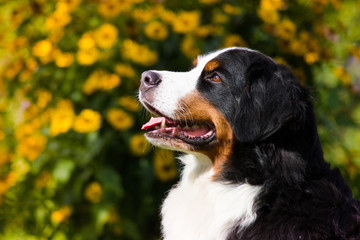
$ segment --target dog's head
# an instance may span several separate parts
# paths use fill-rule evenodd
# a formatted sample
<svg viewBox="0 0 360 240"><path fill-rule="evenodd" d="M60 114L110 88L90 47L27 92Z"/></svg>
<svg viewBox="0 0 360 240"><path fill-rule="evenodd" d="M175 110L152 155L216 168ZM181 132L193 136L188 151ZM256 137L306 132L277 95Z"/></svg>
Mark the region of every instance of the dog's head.
<svg viewBox="0 0 360 240"><path fill-rule="evenodd" d="M244 48L226 48L198 57L193 63L193 68L187 72L147 71L142 74L139 98L141 102L147 110L157 117L142 127L147 130L146 137L152 144L162 147L187 152L199 152L208 156L212 159L231 154L232 145L236 142L247 143L254 143L264 141L276 133L290 122L300 121L306 105L304 99L306 98L304 90L288 69L259 52Z"/></svg>

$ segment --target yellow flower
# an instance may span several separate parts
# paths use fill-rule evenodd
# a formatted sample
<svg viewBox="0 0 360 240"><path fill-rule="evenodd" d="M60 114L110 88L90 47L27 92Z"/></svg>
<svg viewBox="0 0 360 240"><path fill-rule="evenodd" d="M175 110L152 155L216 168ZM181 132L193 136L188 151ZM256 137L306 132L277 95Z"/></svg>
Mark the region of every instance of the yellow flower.
<svg viewBox="0 0 360 240"><path fill-rule="evenodd" d="M54 43L57 43L63 38L64 34L64 30L61 28L57 28L53 29L49 32L48 39Z"/></svg>
<svg viewBox="0 0 360 240"><path fill-rule="evenodd" d="M33 55L40 58L47 57L50 55L53 49L53 47L52 43L48 40L43 40L39 41L33 46L32 51Z"/></svg>
<svg viewBox="0 0 360 240"><path fill-rule="evenodd" d="M106 17L112 17L116 16L120 13L121 7L120 9L120 4L117 4L115 0L111 1L102 0L100 3L99 8L99 10L100 14Z"/></svg>
<svg viewBox="0 0 360 240"><path fill-rule="evenodd" d="M318 61L319 59L319 54L316 52L308 52L304 55L304 59L308 64L312 64Z"/></svg>
<svg viewBox="0 0 360 240"><path fill-rule="evenodd" d="M13 154L6 148L2 146L0 146L0 167L7 163L11 162L13 158Z"/></svg>
<svg viewBox="0 0 360 240"><path fill-rule="evenodd" d="M296 27L294 23L289 19L283 19L278 25L277 23L276 29L277 35L282 39L287 40L291 40L294 36L296 31Z"/></svg>
<svg viewBox="0 0 360 240"><path fill-rule="evenodd" d="M225 14L221 13L215 13L217 14L213 14L212 21L213 23L218 24L222 24L222 25L226 24L229 20L229 16Z"/></svg>
<svg viewBox="0 0 360 240"><path fill-rule="evenodd" d="M100 53L98 49L94 47L95 48L84 49L80 49L77 53L76 58L77 56L77 60L80 65L91 65L98 60Z"/></svg>
<svg viewBox="0 0 360 240"><path fill-rule="evenodd" d="M64 5L60 4L60 8L58 4L57 8L54 13L53 13L46 19L45 24L45 28L48 30L52 30L57 28L61 28L65 26L71 22L71 17L66 7L61 7Z"/></svg>
<svg viewBox="0 0 360 240"><path fill-rule="evenodd" d="M15 138L19 140L20 139L26 136L28 136L32 134L38 130L40 126L37 124L33 124L33 122L28 122L30 123L25 123L19 124L15 130ZM33 121L36 122L38 121Z"/></svg>
<svg viewBox="0 0 360 240"><path fill-rule="evenodd" d="M175 19L176 19L176 15L175 13L171 11L166 9L162 9L162 10L159 15L162 20L166 23L168 24L172 24Z"/></svg>
<svg viewBox="0 0 360 240"><path fill-rule="evenodd" d="M78 46L79 48L84 50L91 49L95 47L96 43L94 39L93 33L91 32L88 32L84 33L78 42Z"/></svg>
<svg viewBox="0 0 360 240"><path fill-rule="evenodd" d="M88 95L89 95L98 90L99 90L99 80L102 76L105 73L101 70L97 70L92 73L91 74L85 82L83 86L83 92Z"/></svg>
<svg viewBox="0 0 360 240"><path fill-rule="evenodd" d="M262 8L275 11L275 10L279 10L283 8L284 6L283 0L261 0L260 4L260 8Z"/></svg>
<svg viewBox="0 0 360 240"><path fill-rule="evenodd" d="M173 152L168 150L161 149L157 149L154 156L154 166L155 174L158 178L160 180L164 182L167 181L171 180L177 177L177 170Z"/></svg>
<svg viewBox="0 0 360 240"><path fill-rule="evenodd" d="M18 179L18 177L19 177L17 173L13 171L10 171L6 176L5 181L8 186L11 187L15 185L16 185L16 183Z"/></svg>
<svg viewBox="0 0 360 240"><path fill-rule="evenodd" d="M151 5L147 8L136 8L132 10L131 11L132 17L136 22L141 23L148 23L155 19L158 19L159 17L163 19L163 14L168 11L160 4L154 4L156 5ZM163 22L167 23L169 22L165 21Z"/></svg>
<svg viewBox="0 0 360 240"><path fill-rule="evenodd" d="M11 171L12 172L10 172L4 176L3 177L0 182L0 196L4 194L9 188L15 185L18 179L18 177L16 173Z"/></svg>
<svg viewBox="0 0 360 240"><path fill-rule="evenodd" d="M290 41L290 43L289 48L290 52L296 55L301 56L305 54L307 50L307 48L305 44L301 41L297 39L294 39Z"/></svg>
<svg viewBox="0 0 360 240"><path fill-rule="evenodd" d="M125 12L129 11L132 4L137 2L141 2L142 1L130 0L101 0L99 7L99 13L105 17L113 17L117 16L120 12Z"/></svg>
<svg viewBox="0 0 360 240"><path fill-rule="evenodd" d="M359 60L360 60L360 47L351 46L349 50L352 55ZM360 5L360 0L359 3Z"/></svg>
<svg viewBox="0 0 360 240"><path fill-rule="evenodd" d="M81 2L81 0L59 0L59 3L66 5L66 7L68 11L72 11L76 9Z"/></svg>
<svg viewBox="0 0 360 240"><path fill-rule="evenodd" d="M27 69L25 69L21 71L19 76L19 80L20 82L24 82L30 80L31 77L33 73L34 72Z"/></svg>
<svg viewBox="0 0 360 240"><path fill-rule="evenodd" d="M200 3L205 4L209 4L207 5L214 4L220 2L220 0L199 0Z"/></svg>
<svg viewBox="0 0 360 240"><path fill-rule="evenodd" d="M89 95L98 90L109 90L120 85L121 81L120 77L118 75L114 74L110 74L100 69L93 72L86 81L83 86L83 92L88 95Z"/></svg>
<svg viewBox="0 0 360 240"><path fill-rule="evenodd" d="M109 49L114 46L117 40L118 35L118 31L116 27L110 24L106 23L99 27L94 33L94 39L96 43L100 48L105 49Z"/></svg>
<svg viewBox="0 0 360 240"><path fill-rule="evenodd" d="M200 12L196 11L181 11L173 22L172 21L173 27L173 31L177 33L188 33L193 31L197 29L200 24Z"/></svg>
<svg viewBox="0 0 360 240"><path fill-rule="evenodd" d="M12 52L13 52L21 48L26 47L27 47L29 42L28 38L27 38L23 36L18 36L20 37L17 37L13 40L9 42L8 41L7 48ZM0 24L5 24L5 22L0 20ZM0 17L1 19L1 15Z"/></svg>
<svg viewBox="0 0 360 240"><path fill-rule="evenodd" d="M145 23L150 21L154 18L154 14L150 11L148 9L144 9L136 8L132 11L131 10L132 16L136 21L136 22Z"/></svg>
<svg viewBox="0 0 360 240"><path fill-rule="evenodd" d="M113 108L108 110L107 115L106 117L108 121L115 129L120 130L126 130L130 128L134 125L134 121L132 117L124 111L120 109Z"/></svg>
<svg viewBox="0 0 360 240"><path fill-rule="evenodd" d="M201 54L201 53L200 49L196 46L194 37L190 35L187 35L183 40L181 43L181 50L184 54L184 55L190 59L193 59L197 56Z"/></svg>
<svg viewBox="0 0 360 240"><path fill-rule="evenodd" d="M28 58L30 59L27 59L25 64L27 69L32 70L30 71L34 71L38 69L38 65L37 61L33 58Z"/></svg>
<svg viewBox="0 0 360 240"><path fill-rule="evenodd" d="M3 129L0 129L0 141L3 141L5 139L6 135ZM1 167L1 163L0 165Z"/></svg>
<svg viewBox="0 0 360 240"><path fill-rule="evenodd" d="M12 79L19 73L23 66L23 62L19 60L11 64L10 65L6 70L5 68L4 74L6 78Z"/></svg>
<svg viewBox="0 0 360 240"><path fill-rule="evenodd" d="M103 90L110 90L120 85L121 81L119 76L115 74L104 74L101 78L99 84L100 89Z"/></svg>
<svg viewBox="0 0 360 240"><path fill-rule="evenodd" d="M124 58L130 60L135 63L145 66L149 66L154 64L157 62L158 58L157 53L149 49L146 45L141 45L129 39L125 39L123 43L121 50L122 54Z"/></svg>
<svg viewBox="0 0 360 240"><path fill-rule="evenodd" d="M30 104L26 109L24 113L24 119L26 120L33 121L37 120L34 118L38 117L41 110L36 104L34 104L30 103Z"/></svg>
<svg viewBox="0 0 360 240"><path fill-rule="evenodd" d="M280 17L278 12L271 9L261 8L257 11L258 16L266 23L271 24L275 24L279 21Z"/></svg>
<svg viewBox="0 0 360 240"><path fill-rule="evenodd" d="M134 97L130 96L123 96L125 97L120 97L118 100L118 104L123 107L130 111L134 112L138 112L140 109L140 105L139 103Z"/></svg>
<svg viewBox="0 0 360 240"><path fill-rule="evenodd" d="M83 109L80 114L75 118L73 128L76 132L82 133L86 133L96 131L101 127L101 115L97 112L90 109Z"/></svg>
<svg viewBox="0 0 360 240"><path fill-rule="evenodd" d="M52 221L56 223L60 223L65 221L71 216L72 212L72 208L69 206L64 206L59 209L51 213L51 217Z"/></svg>
<svg viewBox="0 0 360 240"><path fill-rule="evenodd" d="M336 66L333 70L334 75L344 83L344 84L349 85L351 82L351 77L349 73L342 67L340 66Z"/></svg>
<svg viewBox="0 0 360 240"><path fill-rule="evenodd" d="M49 171L45 170L37 177L37 179L35 181L35 187L39 189L41 189L47 186L51 179L51 175Z"/></svg>
<svg viewBox="0 0 360 240"><path fill-rule="evenodd" d="M242 37L236 34L230 34L226 36L223 42L223 46L224 48L228 47L237 46L243 47L248 45L246 43L242 38Z"/></svg>
<svg viewBox="0 0 360 240"><path fill-rule="evenodd" d="M64 133L68 131L72 126L75 115L74 111L73 106L70 100L66 100L64 99L59 101L56 107L57 108L52 109L50 119L50 136L55 136L61 133Z"/></svg>
<svg viewBox="0 0 360 240"><path fill-rule="evenodd" d="M115 72L120 76L124 77L131 78L135 77L135 70L128 64L116 64L114 68Z"/></svg>
<svg viewBox="0 0 360 240"><path fill-rule="evenodd" d="M68 67L73 63L74 59L74 54L72 53L63 53L59 51L55 56L55 63L57 66L61 68Z"/></svg>
<svg viewBox="0 0 360 240"><path fill-rule="evenodd" d="M288 64L284 58L280 57L274 57L273 59L278 63L284 65L288 65Z"/></svg>
<svg viewBox="0 0 360 240"><path fill-rule="evenodd" d="M157 21L150 22L152 23L147 24L144 30L145 31L145 35L151 39L158 40L165 40L168 36L168 31L165 25L164 24Z"/></svg>
<svg viewBox="0 0 360 240"><path fill-rule="evenodd" d="M138 156L143 156L147 154L150 150L150 146L143 134L137 134L133 136L132 137L130 140L130 149L133 155Z"/></svg>
<svg viewBox="0 0 360 240"><path fill-rule="evenodd" d="M225 13L229 14L230 15L239 15L241 12L241 8L239 7L234 6L230 4L224 4L222 7Z"/></svg>
<svg viewBox="0 0 360 240"><path fill-rule="evenodd" d="M41 122L37 119L34 119L34 120L27 123L19 124L15 130L15 138L19 140L20 139L26 136L32 135L33 134L39 130L41 126L40 123Z"/></svg>
<svg viewBox="0 0 360 240"><path fill-rule="evenodd" d="M266 23L270 24L274 24L278 22L280 18L279 15L278 10L282 9L284 6L284 4L282 0L261 0L260 5L260 7L257 12L259 17Z"/></svg>
<svg viewBox="0 0 360 240"><path fill-rule="evenodd" d="M195 34L197 37L204 38L208 37L210 35L216 35L222 32L222 30L220 26L210 25L202 25L196 29Z"/></svg>
<svg viewBox="0 0 360 240"><path fill-rule="evenodd" d="M20 141L17 147L17 152L20 156L25 158L29 160L29 161L33 161L41 154L44 149L47 142L47 138L43 135L39 134L35 134L24 138Z"/></svg>
<svg viewBox="0 0 360 240"><path fill-rule="evenodd" d="M86 199L92 203L96 203L100 202L102 197L103 193L101 185L97 182L91 182L86 188L84 194Z"/></svg>

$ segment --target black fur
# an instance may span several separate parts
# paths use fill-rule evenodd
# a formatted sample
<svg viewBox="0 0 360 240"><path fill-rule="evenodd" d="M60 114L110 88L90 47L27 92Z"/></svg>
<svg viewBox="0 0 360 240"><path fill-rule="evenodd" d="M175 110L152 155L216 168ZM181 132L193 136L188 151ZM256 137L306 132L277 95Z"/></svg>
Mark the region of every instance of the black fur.
<svg viewBox="0 0 360 240"><path fill-rule="evenodd" d="M329 164L325 162L318 135L314 113L307 89L301 86L297 80L287 67L278 64L269 58L258 52L236 49L220 54L216 59L221 65L211 73L203 71L197 88L210 102L220 110L231 124L236 139L232 153L216 180L229 184L240 184L245 182L255 185L262 185L263 189L256 201L255 205L257 220L246 228L234 227L228 238L229 240L242 239L349 239L353 240L360 239L360 202L353 199L352 192L337 169L331 171ZM222 80L222 84L206 81L206 75L217 73Z"/></svg>

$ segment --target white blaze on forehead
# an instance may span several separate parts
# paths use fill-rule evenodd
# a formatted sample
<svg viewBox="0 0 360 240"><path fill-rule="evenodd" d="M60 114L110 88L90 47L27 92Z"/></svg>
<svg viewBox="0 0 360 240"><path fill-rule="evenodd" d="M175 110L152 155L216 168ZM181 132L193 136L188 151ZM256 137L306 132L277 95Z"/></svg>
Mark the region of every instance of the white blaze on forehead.
<svg viewBox="0 0 360 240"><path fill-rule="evenodd" d="M161 78L161 84L157 87L152 105L162 113L171 118L177 118L176 114L176 110L180 108L181 109L185 109L188 107L181 104L180 99L184 97L191 92L195 91L198 80L206 64L211 60L215 58L219 55L225 52L230 50L237 49L251 51L250 49L233 47L223 49L204 55L198 57L197 66L190 71L186 72L155 71L152 71L159 74Z"/></svg>

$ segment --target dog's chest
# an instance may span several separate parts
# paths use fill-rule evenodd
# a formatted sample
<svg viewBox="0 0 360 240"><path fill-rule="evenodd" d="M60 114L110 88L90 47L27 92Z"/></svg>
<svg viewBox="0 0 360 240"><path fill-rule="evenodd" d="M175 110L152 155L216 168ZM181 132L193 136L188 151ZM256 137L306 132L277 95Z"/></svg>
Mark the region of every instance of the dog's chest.
<svg viewBox="0 0 360 240"><path fill-rule="evenodd" d="M185 166L184 174L179 184L170 191L162 206L162 223L164 240L181 240L185 239L190 240L209 240L213 239L219 240L226 239L229 232L233 227L238 225L245 227L252 223L256 219L256 215L253 210L254 199L259 191L260 187L244 184L236 186L232 185L227 185L212 181L211 177L212 173L211 169L207 170L197 177L191 170L195 171L199 168L189 169L191 166Z"/></svg>

